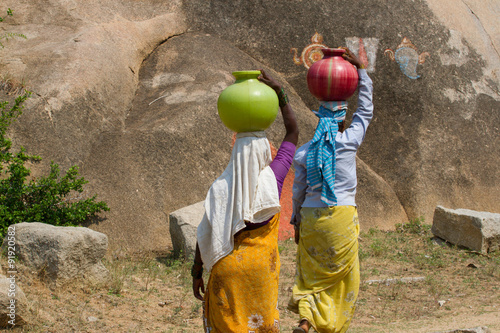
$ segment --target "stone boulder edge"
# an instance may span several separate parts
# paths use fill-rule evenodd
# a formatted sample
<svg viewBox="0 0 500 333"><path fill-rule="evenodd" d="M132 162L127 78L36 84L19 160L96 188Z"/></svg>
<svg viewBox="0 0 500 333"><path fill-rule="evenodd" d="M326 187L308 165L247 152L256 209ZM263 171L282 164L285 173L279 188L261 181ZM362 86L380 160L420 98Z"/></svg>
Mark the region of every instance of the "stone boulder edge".
<svg viewBox="0 0 500 333"><path fill-rule="evenodd" d="M11 278L0 274L0 328L26 325L27 319L27 299L23 291L16 283L16 278ZM9 324L9 321L14 321L14 325Z"/></svg>
<svg viewBox="0 0 500 333"><path fill-rule="evenodd" d="M467 209L449 209L441 206L437 206L434 213L433 225L431 230L433 234L453 244L466 247L472 250L486 254L500 249L500 214L485 212L480 212Z"/></svg>
<svg viewBox="0 0 500 333"><path fill-rule="evenodd" d="M205 213L204 205L204 201L199 202L175 211L169 215L169 228L175 257L176 256L181 256L186 260L194 258L196 248L197 236L197 228L201 221Z"/></svg>
<svg viewBox="0 0 500 333"><path fill-rule="evenodd" d="M94 283L102 283L107 281L109 271L103 266L102 259L107 252L108 238L105 234L83 227L71 227L53 226L48 224L35 222L15 224L15 253L21 263L34 270L52 286L57 287L76 280L84 280ZM4 239L2 247L3 252L7 243Z"/></svg>

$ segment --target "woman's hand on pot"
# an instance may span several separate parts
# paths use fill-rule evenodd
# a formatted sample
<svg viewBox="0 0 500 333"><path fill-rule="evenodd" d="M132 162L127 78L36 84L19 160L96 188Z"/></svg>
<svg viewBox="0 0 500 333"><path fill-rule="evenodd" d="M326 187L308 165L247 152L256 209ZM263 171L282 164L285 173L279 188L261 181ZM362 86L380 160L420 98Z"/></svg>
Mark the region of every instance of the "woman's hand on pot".
<svg viewBox="0 0 500 333"><path fill-rule="evenodd" d="M264 70L260 70L261 74L258 78L261 82L267 85L277 92L279 92L281 89L281 85L273 78L267 74Z"/></svg>
<svg viewBox="0 0 500 333"><path fill-rule="evenodd" d="M346 47L340 47L340 48L345 50L346 51L342 56L345 60L349 62L355 66L359 69L364 68L364 64L360 61L350 49Z"/></svg>

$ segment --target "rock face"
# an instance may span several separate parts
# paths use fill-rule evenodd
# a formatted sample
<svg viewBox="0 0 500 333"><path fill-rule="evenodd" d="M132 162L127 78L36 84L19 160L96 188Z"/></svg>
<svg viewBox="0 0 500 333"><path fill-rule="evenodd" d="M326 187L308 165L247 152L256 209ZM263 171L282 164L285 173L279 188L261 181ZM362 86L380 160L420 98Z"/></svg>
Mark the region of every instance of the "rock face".
<svg viewBox="0 0 500 333"><path fill-rule="evenodd" d="M205 212L204 205L204 201L200 202L178 210L170 214L169 218L170 232L175 256L176 255L182 255L184 259L194 258L196 248L197 234L197 228L201 221Z"/></svg>
<svg viewBox="0 0 500 333"><path fill-rule="evenodd" d="M366 231L372 228L378 228L384 230L389 230L393 229L395 224L400 223L406 223L408 219L404 209L399 201L394 189L377 174L365 163L361 159L357 158L357 170L358 186L356 198L358 205L358 212L361 229Z"/></svg>
<svg viewBox="0 0 500 333"><path fill-rule="evenodd" d="M358 155L364 162L392 188L410 220L422 216L430 222L436 205L455 206L500 213L497 199L500 195L500 115L500 67L498 22L499 9L495 2L475 0L430 0L424 1L374 0L362 2L363 11L351 3L320 1L275 1L253 2L238 1L229 3L219 1L203 2L192 0L183 2L189 25L229 41L256 59L282 73L309 108L316 108L318 104L306 88L306 69L303 65L315 52L308 53L317 45L322 44L329 47L348 46L365 59L370 76L374 82L375 115ZM354 110L356 97L352 97L350 111ZM316 32L323 37L311 41ZM300 135L310 137L310 133L303 131ZM295 47L296 57L289 53ZM365 202L359 202L360 209Z"/></svg>
<svg viewBox="0 0 500 333"><path fill-rule="evenodd" d="M464 209L456 209L458 210L447 209L441 206L436 206L432 228L433 234L454 244L468 248L479 252L486 253L500 250L500 214L484 212L480 212Z"/></svg>
<svg viewBox="0 0 500 333"><path fill-rule="evenodd" d="M137 249L137 240L144 247L164 248L170 244L165 216L167 209L157 207L154 193L150 198L143 193L153 187L158 191L158 184L144 184L140 176L137 181L135 176L145 169L151 171L139 158L138 154L125 154L128 147L120 147L129 143L118 134L127 133L124 125L138 86L140 69L143 62L159 44L187 30L183 15L178 9L180 1L159 2L155 0L115 2L110 0L79 2L65 0L47 1L7 1L2 2L2 9L11 8L15 14L1 25L6 31L24 33L28 39L9 40L8 46L1 50L0 73L12 81L23 82L33 92L24 113L11 128L15 144L24 146L44 159L44 163L32 169L34 176L47 172L49 161L53 160L61 165L63 170L71 165L79 165L81 173L91 182L88 186L88 194L99 194L99 200L105 200L113 211L103 215L107 222L99 230L111 234L115 246L128 249L132 246ZM96 179L89 170L101 156L103 144L108 145L106 157L111 162L95 172L104 176ZM138 141L143 141L143 136L132 136Z"/></svg>
<svg viewBox="0 0 500 333"><path fill-rule="evenodd" d="M6 0L4 6L15 11L0 24L5 31L23 33L28 39L9 40L1 50L0 73L34 92L23 115L10 127L15 147L26 146L29 152L41 155L45 163L31 167L34 177L46 172L50 159L66 168L76 163L88 181L88 192L107 202L111 209L101 222L90 227L109 235L111 246L134 250L165 249L171 246L166 215L204 199L210 185L224 170L230 155L232 133L224 127L217 116L216 101L219 93L234 80L230 73L237 70L266 68L285 86L299 121L301 145L311 138L317 121L310 111L319 105L307 89L304 63L312 36L318 31L324 40L316 42L331 47L347 45L364 59L374 84L375 115L358 155L358 203L362 228L376 226L386 229L409 218L423 216L430 222L435 205L453 206L500 213L497 199L500 195L500 102L498 10L494 3L477 0L430 0L422 1L372 0L363 3L364 12L357 5L320 0L234 1L158 0L132 1ZM277 148L284 135L282 120L278 120L267 132L270 140ZM350 101L348 120L357 105L355 95ZM297 47L295 58L289 51Z"/></svg>
<svg viewBox="0 0 500 333"><path fill-rule="evenodd" d="M126 219L117 223L102 222L96 229L120 239L129 247L133 246L128 235L139 235L142 248L164 248L168 246L168 226L165 215L204 199L211 184L224 170L230 157L233 133L222 124L217 114L216 103L219 93L235 80L230 73L237 68L264 68L278 76L275 72L221 40L205 34L187 33L170 39L168 43L162 44L143 64L140 72L138 89L122 128L102 132L100 142L95 144L84 168L88 178L99 184L99 193L103 198L111 200L109 220L119 214ZM279 146L285 134L282 119L279 115L277 120L266 133L274 146ZM290 98L296 101L298 109L304 110L297 118L307 127L313 128L314 116L305 112L306 108L293 90L288 85Z"/></svg>
<svg viewBox="0 0 500 333"><path fill-rule="evenodd" d="M15 278L12 278L0 275L0 328L17 326L21 326L26 323L27 307L27 300L25 295L19 286L17 286ZM12 325L13 322L16 325Z"/></svg>
<svg viewBox="0 0 500 333"><path fill-rule="evenodd" d="M34 223L21 223L15 225L16 239L15 252L19 260L42 276L46 277L52 285L58 286L73 280L82 278L94 282L104 282L109 274L101 261L107 251L108 241L107 236L99 232L83 227L58 227L42 223L32 222ZM7 242L5 240L1 248L5 248Z"/></svg>

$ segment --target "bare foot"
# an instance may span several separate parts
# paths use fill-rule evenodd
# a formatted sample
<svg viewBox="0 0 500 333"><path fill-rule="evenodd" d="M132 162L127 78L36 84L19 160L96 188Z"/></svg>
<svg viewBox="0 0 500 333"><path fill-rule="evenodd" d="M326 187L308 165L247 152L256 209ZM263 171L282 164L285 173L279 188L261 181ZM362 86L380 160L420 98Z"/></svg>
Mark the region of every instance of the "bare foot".
<svg viewBox="0 0 500 333"><path fill-rule="evenodd" d="M308 332L310 328L310 323L306 320L302 320L297 328L294 329L293 333L308 333Z"/></svg>

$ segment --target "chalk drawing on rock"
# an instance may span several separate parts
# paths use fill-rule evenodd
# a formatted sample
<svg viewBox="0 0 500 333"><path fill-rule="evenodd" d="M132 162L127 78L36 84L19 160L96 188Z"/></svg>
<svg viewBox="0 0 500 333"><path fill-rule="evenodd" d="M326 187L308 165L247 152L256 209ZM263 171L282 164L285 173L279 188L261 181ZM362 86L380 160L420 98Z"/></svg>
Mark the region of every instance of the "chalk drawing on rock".
<svg viewBox="0 0 500 333"><path fill-rule="evenodd" d="M441 51L439 54L442 64L447 66L451 65L462 66L470 60L469 53L469 49L463 42L463 37L460 31L453 30L449 30L450 36L447 44L450 50L446 52Z"/></svg>
<svg viewBox="0 0 500 333"><path fill-rule="evenodd" d="M423 64L425 61L425 57L431 56L428 52L424 52L419 55L416 46L406 37L404 37L400 45L397 47L396 52L390 49L386 49L384 53L386 55L392 60L398 63L402 72L411 79L416 79L420 77L416 71L418 64Z"/></svg>
<svg viewBox="0 0 500 333"><path fill-rule="evenodd" d="M322 59L323 55L321 48L328 48L323 42L323 36L317 32L311 37L311 44L307 45L302 51L300 57L298 56L298 52L297 48L291 48L291 52L293 55L293 60L296 65L304 65L308 69L315 62Z"/></svg>
<svg viewBox="0 0 500 333"><path fill-rule="evenodd" d="M379 39L375 38L369 38L351 37L346 39L346 45L351 51L355 53L364 64L368 72L375 72L376 53L378 48ZM322 48L328 48L328 46L323 43L323 36L317 32L311 37L311 44L307 45L302 51L299 57L297 48L291 48L291 52L293 55L293 60L296 65L303 65L308 69L315 62L323 58Z"/></svg>
<svg viewBox="0 0 500 333"><path fill-rule="evenodd" d="M379 39L377 38L367 38L353 37L345 38L346 42L346 46L364 63L367 72L374 72L375 70L376 54L378 49Z"/></svg>

